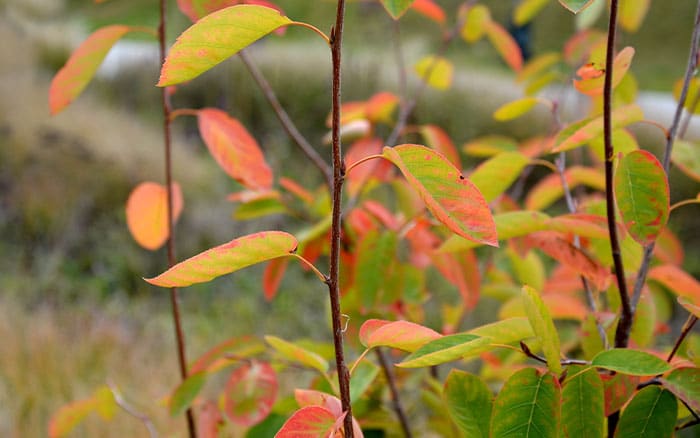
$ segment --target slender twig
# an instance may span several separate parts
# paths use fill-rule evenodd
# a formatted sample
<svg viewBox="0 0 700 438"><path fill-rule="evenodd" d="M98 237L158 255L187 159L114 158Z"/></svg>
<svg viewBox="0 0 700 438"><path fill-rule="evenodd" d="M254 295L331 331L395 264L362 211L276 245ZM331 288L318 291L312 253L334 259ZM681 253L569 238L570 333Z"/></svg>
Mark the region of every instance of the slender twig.
<svg viewBox="0 0 700 438"><path fill-rule="evenodd" d="M332 169L323 159L304 136L300 132L279 101L273 89L265 77L244 49L239 52L239 56L255 81L260 88L275 113L287 135L295 142L302 151L321 172L328 187L331 188L333 180Z"/></svg>
<svg viewBox="0 0 700 438"><path fill-rule="evenodd" d="M339 276L342 211L342 190L345 173L345 167L342 154L340 134L341 88L341 69L342 43L345 9L345 0L338 0L337 7L336 20L330 35L330 44L333 68L332 89L332 154L333 172L331 241L330 262L328 284L331 306L331 311L336 364L342 409L345 414L344 421L344 437L349 438L354 438L349 384L350 376L344 357L342 315L340 308Z"/></svg>
<svg viewBox="0 0 700 438"><path fill-rule="evenodd" d="M150 438L157 438L158 434L154 424L150 418L146 415L137 411L136 409L127 403L116 386L108 382L107 384L114 398L116 404L126 413L143 423L147 430Z"/></svg>
<svg viewBox="0 0 700 438"><path fill-rule="evenodd" d="M607 219L611 250L614 266L614 273L616 277L619 291L621 306L621 313L615 336L615 346L619 348L626 348L628 341L633 319L633 315L630 304L630 298L628 293L615 216L615 206L613 190L613 169L614 151L612 139L612 95L613 89L612 84L614 63L618 8L618 0L612 0L610 4L610 15L607 42L606 67L603 97L603 105L605 153L605 174Z"/></svg>
<svg viewBox="0 0 700 438"><path fill-rule="evenodd" d="M162 88L161 92L163 120L165 163L165 175L167 191L167 207L166 211L168 232L168 237L166 245L167 251L168 267L172 267L176 264L174 239L175 237L173 207L172 151L171 126L171 104L167 88ZM188 376L185 341L180 314L178 292L177 288L170 288L170 296L172 311L177 347L178 361L181 378L183 382ZM164 64L166 56L166 29L167 21L166 0L160 0L160 21L158 30L160 65ZM196 438L197 435L193 411L190 407L186 412L186 416L190 438Z"/></svg>
<svg viewBox="0 0 700 438"><path fill-rule="evenodd" d="M686 112L686 116L682 123L678 133L679 138L684 138L686 134L689 127L691 121L697 109L700 104L700 93L696 93L691 104Z"/></svg>
<svg viewBox="0 0 700 438"><path fill-rule="evenodd" d="M387 360L381 348L376 348L376 355L385 377L388 383L392 400L392 406L398 418L405 437L410 438L413 436L409 426L408 419L400 399L400 395L396 384L396 380L391 366L387 362Z"/></svg>
<svg viewBox="0 0 700 438"><path fill-rule="evenodd" d="M690 314L683 326L680 334L672 350L669 354L667 358L667 362L671 362L671 361L677 352L685 338L686 338L696 323L697 323L698 319L694 314Z"/></svg>
<svg viewBox="0 0 700 438"><path fill-rule="evenodd" d="M700 0L697 6L686 71L681 92L672 123L667 134L663 160L663 164L666 175L668 176L670 168L670 161L673 147L678 131L690 84L697 66L697 56L699 52L700 42ZM645 247L641 265L636 277L632 299L632 310L635 310L641 296L642 289L645 284L655 244L654 241ZM685 128L681 133L684 134Z"/></svg>
<svg viewBox="0 0 700 438"><path fill-rule="evenodd" d="M689 199L677 202L670 207L669 212L671 212L676 209L683 206L688 205L696 204L700 204L700 199L695 198L697 199Z"/></svg>
<svg viewBox="0 0 700 438"><path fill-rule="evenodd" d="M525 343L521 341L520 344L521 349L516 351L519 351L526 355L526 356L544 364L547 364L547 360L543 357L538 355L531 351L529 347ZM562 359L559 363L563 366L578 365L584 365L582 366L590 365L590 362L584 360L572 359Z"/></svg>

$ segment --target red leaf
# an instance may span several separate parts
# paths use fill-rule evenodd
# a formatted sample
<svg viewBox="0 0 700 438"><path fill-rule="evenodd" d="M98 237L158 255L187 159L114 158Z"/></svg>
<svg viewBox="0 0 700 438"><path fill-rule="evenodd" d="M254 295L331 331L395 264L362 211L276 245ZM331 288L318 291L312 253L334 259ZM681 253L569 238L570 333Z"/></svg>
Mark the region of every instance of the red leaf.
<svg viewBox="0 0 700 438"><path fill-rule="evenodd" d="M127 33L133 29L123 25L112 25L98 29L74 51L65 65L61 68L53 79L49 91L49 106L51 114L55 115L71 103L84 89L92 78L105 57L115 43Z"/></svg>
<svg viewBox="0 0 700 438"><path fill-rule="evenodd" d="M327 409L320 406L306 406L296 411L284 424L274 437L279 438L327 438L334 427L337 418Z"/></svg>
<svg viewBox="0 0 700 438"><path fill-rule="evenodd" d="M197 415L197 428L198 436L202 438L218 438L220 428L224 423L223 417L216 403L212 401L206 401L201 407Z"/></svg>
<svg viewBox="0 0 700 438"><path fill-rule="evenodd" d="M392 214L390 211L388 211L384 205L376 201L368 200L363 203L363 208L382 223L384 226L390 230L398 232L400 225L398 221Z"/></svg>
<svg viewBox="0 0 700 438"><path fill-rule="evenodd" d="M411 6L413 10L440 24L444 24L446 18L444 10L437 4L432 0L415 0Z"/></svg>
<svg viewBox="0 0 700 438"><path fill-rule="evenodd" d="M604 383L605 405L605 415L608 416L617 411L627 402L634 392L640 379L639 377L622 374L609 375L607 374L600 374Z"/></svg>
<svg viewBox="0 0 700 438"><path fill-rule="evenodd" d="M380 170L380 166L386 170L386 163L382 160L371 160L361 164L351 170L346 176L348 191L353 196ZM349 148L345 156L346 167L350 167L355 163L368 156L381 154L382 144L381 139L375 138L368 138L366 139L361 139L353 143Z"/></svg>
<svg viewBox="0 0 700 438"><path fill-rule="evenodd" d="M343 414L341 401L337 397L320 391L300 389L295 389L294 396L295 394L295 399L300 407L315 406L319 406L323 407L332 413L337 418Z"/></svg>
<svg viewBox="0 0 700 438"><path fill-rule="evenodd" d="M286 271L289 259L285 257L286 258L279 258L271 260L267 265L263 275L263 288L265 299L270 302L273 299L277 292L282 279Z"/></svg>
<svg viewBox="0 0 700 438"><path fill-rule="evenodd" d="M394 322L370 319L361 326L359 336L362 343L369 348L381 346L387 346L410 352L414 351L424 344L441 337L442 335L427 327L406 321L394 321Z"/></svg>
<svg viewBox="0 0 700 438"><path fill-rule="evenodd" d="M131 192L126 205L126 218L129 231L138 244L149 250L155 250L161 247L169 237L169 229L167 215L167 191L165 186L152 182L145 182L140 184ZM173 183L172 189L173 201L173 224L178 220L183 208L183 199L180 187L177 183Z"/></svg>
<svg viewBox="0 0 700 438"><path fill-rule="evenodd" d="M211 108L198 110L199 129L203 139L213 157L226 173L247 188L252 189L269 189L272 185L272 173L256 141L239 121L230 117L223 111Z"/></svg>
<svg viewBox="0 0 700 438"><path fill-rule="evenodd" d="M226 416L235 423L248 427L252 426L262 421L269 415L277 395L278 385L275 372L269 364L262 362L254 362L249 365L244 365L238 368L230 376L224 394Z"/></svg>

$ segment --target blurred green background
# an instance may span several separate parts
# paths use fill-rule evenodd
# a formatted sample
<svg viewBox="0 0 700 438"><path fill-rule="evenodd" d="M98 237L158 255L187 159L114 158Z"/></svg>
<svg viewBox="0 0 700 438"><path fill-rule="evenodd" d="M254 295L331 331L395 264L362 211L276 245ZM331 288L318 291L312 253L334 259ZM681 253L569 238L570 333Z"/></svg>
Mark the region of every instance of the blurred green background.
<svg viewBox="0 0 700 438"><path fill-rule="evenodd" d="M89 396L94 388L110 380L137 406L152 415L167 436L177 436L181 421L169 419L153 401L166 396L177 381L174 341L167 291L150 287L140 279L164 270L165 250L150 253L138 247L127 233L123 208L131 188L143 180L162 181L162 148L156 46L148 39L130 39L75 103L57 117L48 118L47 91L51 78L70 53L94 28L115 23L153 26L158 22L156 0L113 0L98 4L88 0L0 0L0 311L0 436L44 436L49 415L66 402ZM277 298L269 304L261 296L259 267L180 292L190 358L231 336L249 333L328 341L325 288L299 269L289 269ZM470 46L459 40L446 53L460 71L455 91L426 93L415 119L444 126L458 145L480 135L498 133L524 138L541 131L548 125L541 117L503 125L491 120L492 110L520 93L510 73L486 41ZM233 205L224 198L238 187L214 164L199 139L194 119L180 118L175 124L175 177L184 189L185 211L178 226L177 247L181 258L251 231L278 228L294 231L300 224L283 217L246 222L232 220ZM320 144L329 107L329 56L322 42L303 29L289 29L284 37L271 37L256 45L251 52L301 131L327 156L329 150ZM312 188L320 181L284 134L278 122L238 59L232 59L191 83L180 87L173 100L176 107L218 106L241 120L261 143L277 176L290 176ZM642 90L668 92L684 71L694 8L690 1L655 2L639 33L621 36L620 45L633 45L638 50L632 67ZM343 92L345 100L365 99L380 90L397 91L397 76L390 37L392 22L376 2L352 2L348 5ZM572 16L553 1L532 25L534 54L560 49L576 24ZM408 65L438 46L443 31L416 13L409 13L400 25ZM279 0L287 15L328 30L333 19L334 1ZM108 430L95 419L80 428L75 436L142 436L142 425L123 415ZM671 225L690 237L690 271L698 273L698 238L697 207L686 207ZM698 187L673 174L674 199L696 196ZM169 36L172 41L188 24L171 0ZM485 1L500 22L507 23L512 1ZM437 0L448 11L454 12L460 0ZM646 141L657 146L658 137Z"/></svg>

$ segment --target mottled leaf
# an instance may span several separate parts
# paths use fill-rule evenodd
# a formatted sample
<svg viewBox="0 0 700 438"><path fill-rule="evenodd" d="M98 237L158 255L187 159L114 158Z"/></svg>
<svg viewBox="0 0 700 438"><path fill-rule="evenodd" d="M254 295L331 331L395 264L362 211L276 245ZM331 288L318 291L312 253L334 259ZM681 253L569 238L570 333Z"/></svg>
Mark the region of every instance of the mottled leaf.
<svg viewBox="0 0 700 438"><path fill-rule="evenodd" d="M475 375L458 370L452 370L446 379L443 392L443 398L450 416L462 432L465 437L472 438L489 438L489 423L492 407L492 394L487 385Z"/></svg>
<svg viewBox="0 0 700 438"><path fill-rule="evenodd" d="M306 406L296 411L292 415L284 424L274 437L279 438L327 438L334 427L337 418L326 408L319 406Z"/></svg>
<svg viewBox="0 0 700 438"><path fill-rule="evenodd" d="M491 202L504 192L519 176L524 167L528 165L530 159L518 152L503 152L482 163L469 175L469 179L479 190L487 202Z"/></svg>
<svg viewBox="0 0 700 438"><path fill-rule="evenodd" d="M460 334L448 335L424 344L401 362L395 366L405 368L414 368L432 366L450 362L461 358L465 356L473 356L490 349L491 339L467 333L458 333Z"/></svg>
<svg viewBox="0 0 700 438"><path fill-rule="evenodd" d="M169 229L167 213L167 187L153 182L143 182L133 189L127 201L126 208L126 217L128 229L136 242L143 247L150 250L155 250L161 247L167 240L169 236ZM172 210L173 224L178 220L183 208L183 197L179 184L172 183Z"/></svg>
<svg viewBox="0 0 700 438"><path fill-rule="evenodd" d="M412 352L428 342L440 338L440 334L430 328L406 321L394 321L394 322L372 319L366 321L360 329L359 337L362 344L369 348L384 346L395 348L405 351Z"/></svg>
<svg viewBox="0 0 700 438"><path fill-rule="evenodd" d="M610 350L602 351L595 356L592 361L593 366L629 375L638 376L650 376L662 374L670 370L671 366L665 361L649 353L632 349L615 348Z"/></svg>
<svg viewBox="0 0 700 438"><path fill-rule="evenodd" d="M540 297L539 292L526 285L522 289L522 297L527 317L538 341L540 342L548 367L552 373L559 374L562 372L561 359L561 349L559 336L549 311Z"/></svg>
<svg viewBox="0 0 700 438"><path fill-rule="evenodd" d="M678 407L677 401L672 393L657 386L647 386L637 393L621 414L615 437L664 438L669 438L673 436Z"/></svg>
<svg viewBox="0 0 700 438"><path fill-rule="evenodd" d="M419 77L430 86L439 90L447 90L452 84L454 72L454 67L452 63L444 57L434 56L428 56L421 59L415 66L415 70Z"/></svg>
<svg viewBox="0 0 700 438"><path fill-rule="evenodd" d="M49 91L49 106L51 114L56 114L65 108L83 91L94 75L102 62L115 43L127 33L134 30L128 26L120 25L111 25L99 29L89 36L71 55L67 62L58 72L53 79Z"/></svg>
<svg viewBox="0 0 700 438"><path fill-rule="evenodd" d="M276 10L266 7L254 5L236 5L215 12L203 18L193 25L180 35L170 51L162 68L158 87L178 84L195 78L264 36L281 27L293 23L290 19L282 15Z"/></svg>
<svg viewBox="0 0 700 438"><path fill-rule="evenodd" d="M245 364L233 371L230 375L224 391L224 412L231 421L242 426L249 427L259 423L267 417L271 411L277 395L278 385L276 374L272 367L267 363L255 361L249 364Z"/></svg>
<svg viewBox="0 0 700 438"><path fill-rule="evenodd" d="M572 367L568 369L569 378L564 382L562 393L562 428L567 438L601 438L605 437L604 418L604 388L603 383L597 371L593 368Z"/></svg>
<svg viewBox="0 0 700 438"><path fill-rule="evenodd" d="M669 390L679 398L689 405L696 412L700 410L700 368L685 367L676 369L672 371L667 375L661 379L663 386Z"/></svg>
<svg viewBox="0 0 700 438"><path fill-rule="evenodd" d="M224 171L235 180L239 182L247 188L253 190L260 190L269 189L272 185L272 172L266 161L258 144L241 123L223 111L211 107L197 111L200 133L211 154Z"/></svg>
<svg viewBox="0 0 700 438"><path fill-rule="evenodd" d="M212 12L240 3L240 0L177 0L178 6L182 13L186 15L192 22L195 22Z"/></svg>
<svg viewBox="0 0 700 438"><path fill-rule="evenodd" d="M528 438L553 437L557 436L560 426L561 408L561 389L559 383L552 374L539 371L533 368L525 368L515 373L508 379L495 400L490 425L490 437L511 437Z"/></svg>
<svg viewBox="0 0 700 438"><path fill-rule="evenodd" d="M498 246L495 225L486 201L473 183L467 180L445 157L431 149L418 145L403 145L390 148L385 146L383 155L398 167L434 216L456 234L471 240L493 246Z"/></svg>
<svg viewBox="0 0 700 438"><path fill-rule="evenodd" d="M205 251L176 265L157 277L146 279L149 283L163 287L183 287L198 283L207 282L219 276L228 274L249 266L276 258L291 255L297 248L297 240L290 234L278 231L260 232L235 239L227 243Z"/></svg>
<svg viewBox="0 0 700 438"><path fill-rule="evenodd" d="M622 374L609 374L605 373L600 376L604 383L605 401L605 416L608 416L618 411L625 405L636 390L638 383L639 385L640 377Z"/></svg>
<svg viewBox="0 0 700 438"><path fill-rule="evenodd" d="M329 366L327 361L319 355L300 346L277 337L273 336L265 336L265 341L286 359L293 361L317 370L323 374L327 371Z"/></svg>

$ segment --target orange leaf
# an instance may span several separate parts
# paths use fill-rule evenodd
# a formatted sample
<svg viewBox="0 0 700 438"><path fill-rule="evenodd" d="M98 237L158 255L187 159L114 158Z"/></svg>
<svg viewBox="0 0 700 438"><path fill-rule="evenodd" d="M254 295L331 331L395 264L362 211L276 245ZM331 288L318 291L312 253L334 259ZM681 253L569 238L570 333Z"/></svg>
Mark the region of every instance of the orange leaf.
<svg viewBox="0 0 700 438"><path fill-rule="evenodd" d="M486 28L486 32L489 39L503 59L515 72L519 72L522 68L523 64L523 60L522 53L519 46L513 38L501 25L494 21L490 21Z"/></svg>
<svg viewBox="0 0 700 438"><path fill-rule="evenodd" d="M84 89L92 78L105 57L115 43L127 33L134 30L128 26L120 25L112 25L98 29L74 51L65 65L61 68L53 79L49 91L49 106L51 114L55 115L71 103Z"/></svg>
<svg viewBox="0 0 700 438"><path fill-rule="evenodd" d="M438 125L422 125L420 128L420 132L428 146L443 154L456 168L461 169L462 166L459 154L448 134Z"/></svg>
<svg viewBox="0 0 700 438"><path fill-rule="evenodd" d="M66 436L81 422L83 421L85 417L96 409L96 401L92 398L88 399L82 400L71 403L60 408L51 418L48 429L48 434L50 438L58 438Z"/></svg>
<svg viewBox="0 0 700 438"><path fill-rule="evenodd" d="M251 190L271 188L273 178L272 173L256 141L239 121L230 117L223 111L212 108L207 108L198 111L199 128L201 135L211 154L223 170L235 180Z"/></svg>
<svg viewBox="0 0 700 438"><path fill-rule="evenodd" d="M673 265L662 265L651 268L647 277L660 283L676 295L687 299L696 305L700 305L700 282L690 275L678 267Z"/></svg>
<svg viewBox="0 0 700 438"><path fill-rule="evenodd" d="M574 87L581 93L591 96L597 96L602 95L605 78L606 66L598 67L593 64L587 64L577 70L577 75L580 79L574 79ZM620 83L630 67L635 51L633 47L625 47L615 58L613 65L613 75L612 86L615 87Z"/></svg>
<svg viewBox="0 0 700 438"><path fill-rule="evenodd" d="M414 351L427 342L440 338L442 335L427 327L406 321L386 321L370 319L361 326L359 336L360 340L366 347L370 348L382 346L386 346L410 352Z"/></svg>
<svg viewBox="0 0 700 438"><path fill-rule="evenodd" d="M279 185L292 194L304 202L308 204L313 204L314 200L314 195L293 180L289 178L284 177L280 177L279 181Z"/></svg>
<svg viewBox="0 0 700 438"><path fill-rule="evenodd" d="M440 24L444 24L446 18L444 10L437 4L432 0L415 0L411 6L413 10Z"/></svg>
<svg viewBox="0 0 700 438"><path fill-rule="evenodd" d="M380 122L391 123L391 117L399 102L399 98L395 94L387 92L381 92L372 96L367 102L365 108L365 112L366 118L372 122Z"/></svg>
<svg viewBox="0 0 700 438"><path fill-rule="evenodd" d="M263 286L264 296L267 301L271 301L277 293L279 286L284 275L289 261L289 259L285 257L286 258L279 258L271 260L267 265L263 274Z"/></svg>
<svg viewBox="0 0 700 438"><path fill-rule="evenodd" d="M161 247L168 239L169 233L167 214L167 191L165 186L152 182L145 182L138 185L131 193L127 201L126 210L126 218L129 231L138 244L149 250L155 250ZM172 189L173 203L173 224L178 220L183 208L183 199L180 187L177 183L173 183Z"/></svg>

